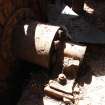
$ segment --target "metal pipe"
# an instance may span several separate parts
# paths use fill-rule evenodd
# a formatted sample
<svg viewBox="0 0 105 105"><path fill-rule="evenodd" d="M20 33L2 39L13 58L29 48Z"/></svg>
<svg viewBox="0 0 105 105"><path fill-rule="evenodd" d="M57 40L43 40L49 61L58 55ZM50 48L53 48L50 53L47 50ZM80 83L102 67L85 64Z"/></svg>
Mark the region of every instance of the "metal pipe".
<svg viewBox="0 0 105 105"><path fill-rule="evenodd" d="M73 58L76 59L80 59L78 60L83 59L86 49L86 46L82 46L70 43L66 43L65 47L64 52L65 57Z"/></svg>
<svg viewBox="0 0 105 105"><path fill-rule="evenodd" d="M21 59L37 64L46 68L50 68L51 66L55 66L55 67L59 66L63 66L67 68L71 66L72 65L79 66L79 63L81 59L83 59L86 50L86 46L74 45L76 44L68 43L64 42L65 36L66 38L65 30L62 28L58 26L54 26L45 24L43 24L36 22L31 23L33 24L24 25L20 25L16 27L15 27L12 40L13 49L13 53L17 58ZM62 63L59 63L60 62Z"/></svg>
<svg viewBox="0 0 105 105"><path fill-rule="evenodd" d="M13 51L14 55L18 58L23 59L28 61L39 65L44 67L49 68L51 57L53 56L52 52L54 53L57 51L53 51L51 50L56 50L56 48L58 44L54 42L57 42L57 40L62 40L62 37L58 34L58 30L60 30L64 31L60 28L62 27L49 25L41 24L36 22L28 25L22 26L17 26L14 31L13 40Z"/></svg>

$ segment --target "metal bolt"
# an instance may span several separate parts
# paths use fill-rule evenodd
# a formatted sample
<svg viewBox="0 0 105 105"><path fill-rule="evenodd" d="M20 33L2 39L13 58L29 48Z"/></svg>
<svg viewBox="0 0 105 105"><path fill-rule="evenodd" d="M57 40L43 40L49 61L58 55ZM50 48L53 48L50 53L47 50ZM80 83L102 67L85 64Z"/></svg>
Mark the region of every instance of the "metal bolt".
<svg viewBox="0 0 105 105"><path fill-rule="evenodd" d="M56 51L59 47L60 40L56 40L55 42L54 40L54 45Z"/></svg>
<svg viewBox="0 0 105 105"><path fill-rule="evenodd" d="M60 38L61 38L63 34L63 30L59 29L61 30L58 30L59 39Z"/></svg>
<svg viewBox="0 0 105 105"><path fill-rule="evenodd" d="M60 75L59 73L57 80L60 84L65 85L67 81L65 74L61 73Z"/></svg>

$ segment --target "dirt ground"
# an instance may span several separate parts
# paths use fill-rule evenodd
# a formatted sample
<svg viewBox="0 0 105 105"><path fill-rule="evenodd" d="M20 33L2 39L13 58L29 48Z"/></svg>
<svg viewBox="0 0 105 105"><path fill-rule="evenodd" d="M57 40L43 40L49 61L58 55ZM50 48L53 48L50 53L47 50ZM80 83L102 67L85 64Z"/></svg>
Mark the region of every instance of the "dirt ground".
<svg viewBox="0 0 105 105"><path fill-rule="evenodd" d="M76 88L78 87L80 91L80 93L81 94L73 96L76 98L76 97L78 98L74 101L74 105L105 105L105 66L105 47L103 43L103 45L95 44L85 44L87 45L87 49L86 54L84 58L83 64L80 67L79 72L76 79L75 78L76 84ZM30 74L31 76L30 80L25 88L19 101L17 105L66 105L61 101L59 101L49 97L45 95L43 89L44 87L48 82L50 76L48 76L43 68L39 68L39 66L36 71L36 68L32 70L33 72ZM95 13L92 15L85 16L83 17L86 22L88 21L89 24L96 27L98 29L103 32L105 32L105 2L96 2L96 4L94 4ZM56 18L55 19L56 14L54 17L50 15L50 19L49 19L53 24L53 22ZM68 22L67 22L68 24L70 23ZM54 10L53 12L55 12ZM51 14L50 12L49 14Z"/></svg>

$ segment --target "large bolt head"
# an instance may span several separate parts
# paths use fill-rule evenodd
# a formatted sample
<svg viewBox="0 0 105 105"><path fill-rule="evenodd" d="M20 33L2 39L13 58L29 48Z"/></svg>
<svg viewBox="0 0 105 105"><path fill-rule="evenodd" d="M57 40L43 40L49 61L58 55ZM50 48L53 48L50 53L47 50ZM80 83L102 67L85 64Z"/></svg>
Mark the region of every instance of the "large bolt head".
<svg viewBox="0 0 105 105"><path fill-rule="evenodd" d="M65 85L67 81L67 79L65 75L66 74L61 73L60 75L59 73L57 80L60 84Z"/></svg>

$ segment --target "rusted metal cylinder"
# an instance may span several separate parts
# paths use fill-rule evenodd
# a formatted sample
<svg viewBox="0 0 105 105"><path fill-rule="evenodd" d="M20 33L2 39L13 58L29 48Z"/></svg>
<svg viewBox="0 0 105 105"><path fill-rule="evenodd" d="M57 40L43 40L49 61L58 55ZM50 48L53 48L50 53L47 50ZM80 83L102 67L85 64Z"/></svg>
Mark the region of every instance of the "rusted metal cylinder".
<svg viewBox="0 0 105 105"><path fill-rule="evenodd" d="M80 60L83 59L86 49L86 46L82 46L75 44L70 43L66 43L64 51L65 57L73 58L76 59Z"/></svg>
<svg viewBox="0 0 105 105"><path fill-rule="evenodd" d="M37 23L33 23L29 25L25 25L23 30L22 25L21 27L19 26L15 28L17 29L13 32L15 32L13 36L13 52L16 57L23 59L28 61L39 65L44 67L49 68L50 64L51 60L50 62L52 56L53 56L52 52L55 53L55 52L51 50L55 49L55 47L53 47L58 45L54 43L54 41L59 40L60 42L62 36L60 34L59 36L58 30L62 30L63 31L59 26L55 26L42 24L35 22Z"/></svg>
<svg viewBox="0 0 105 105"><path fill-rule="evenodd" d="M31 62L37 64L46 68L49 68L55 66L54 69L62 69L63 65L65 69L66 68L70 68L70 66L75 65L73 66L79 67L79 62L80 64L81 59L83 59L86 50L86 46L82 46L73 44L71 43L67 43L64 41L66 34L65 35L65 30L59 26L55 26L44 24L43 24L36 22L32 22L32 24L24 25L20 25L16 27L15 26L14 32L12 46L13 44L13 53L17 58L25 60L29 62Z"/></svg>
<svg viewBox="0 0 105 105"><path fill-rule="evenodd" d="M75 44L71 43L66 43L65 45L64 54L64 58L63 63L64 67L62 68L64 68L63 73L64 71L64 75L65 73L67 77L70 78L76 78L79 68L79 66L84 57L86 50L87 47L85 46Z"/></svg>

